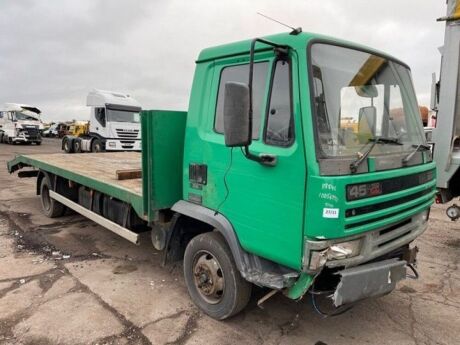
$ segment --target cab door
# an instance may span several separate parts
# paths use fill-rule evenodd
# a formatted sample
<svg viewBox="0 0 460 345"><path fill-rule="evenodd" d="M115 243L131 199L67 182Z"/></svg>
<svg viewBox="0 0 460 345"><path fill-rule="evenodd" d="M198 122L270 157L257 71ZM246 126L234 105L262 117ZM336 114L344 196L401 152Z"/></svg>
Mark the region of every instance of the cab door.
<svg viewBox="0 0 460 345"><path fill-rule="evenodd" d="M272 52L256 54L254 70L253 95L253 141L249 148L254 155L269 154L276 157L276 165L266 166L248 159L240 148L225 147L223 129L224 84L230 81L247 82L249 74L249 62L224 60L215 62L214 81L211 96L214 102L210 102L208 132L204 137L206 144L203 149L203 160L208 166L208 180L202 191L202 201L204 205L221 213L231 222L243 247L247 251L295 269L300 269L302 252L304 203L306 180L306 171L301 122L300 103L298 92L298 78L297 59L294 53L284 57L277 56Z"/></svg>

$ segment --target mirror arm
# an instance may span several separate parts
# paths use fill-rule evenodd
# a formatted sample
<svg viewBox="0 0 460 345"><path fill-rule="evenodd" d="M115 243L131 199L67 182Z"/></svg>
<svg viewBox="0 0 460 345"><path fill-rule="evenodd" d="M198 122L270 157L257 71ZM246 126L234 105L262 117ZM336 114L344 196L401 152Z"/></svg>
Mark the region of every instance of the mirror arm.
<svg viewBox="0 0 460 345"><path fill-rule="evenodd" d="M254 63L255 47L257 42L259 42L271 46L275 48L279 54L287 55L289 48L287 45L282 45L259 38L252 39L250 50L249 75L249 79L248 83L249 91L249 136L248 140L250 143L252 138L253 120L253 87L254 67ZM276 156L269 154L262 154L258 156L251 153L248 146L245 146L243 152L246 158L267 166L275 166L277 162Z"/></svg>
<svg viewBox="0 0 460 345"><path fill-rule="evenodd" d="M248 82L249 92L249 143L252 139L253 117L253 85L254 67L254 63L255 47L257 42L259 42L273 47L283 54L287 54L289 47L286 45L280 45L276 43L259 38L256 38L251 41L250 53L249 70L249 80ZM245 149L248 153L249 153L249 149Z"/></svg>
<svg viewBox="0 0 460 345"><path fill-rule="evenodd" d="M272 167L276 165L277 163L277 158L275 155L269 154L264 154L256 155L250 152L248 146L245 146L243 152L244 156L248 159L259 163L266 166L270 166Z"/></svg>

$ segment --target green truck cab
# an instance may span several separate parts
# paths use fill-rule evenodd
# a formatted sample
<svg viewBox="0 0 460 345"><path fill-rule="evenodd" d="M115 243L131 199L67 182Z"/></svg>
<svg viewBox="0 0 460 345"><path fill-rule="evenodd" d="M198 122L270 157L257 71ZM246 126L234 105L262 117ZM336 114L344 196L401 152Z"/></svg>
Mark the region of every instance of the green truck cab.
<svg viewBox="0 0 460 345"><path fill-rule="evenodd" d="M44 184L49 179L49 189L53 190L53 181L66 180L69 188L82 187L96 191L118 200L136 215L144 230L151 230L154 248L164 251L164 263L183 259L185 280L191 298L204 312L217 319L224 319L241 311L249 300L252 284L283 292L290 299L299 299L309 290L313 296L322 291L330 292L335 307L346 306L368 297L380 296L392 292L397 282L405 278L407 267L413 269L417 250L409 244L425 231L435 192L435 166L427 148L409 68L403 63L385 54L357 45L314 34L294 32L234 43L203 50L197 59L188 113L148 111L142 113L142 193L133 193L94 178L83 177L29 156L21 156L8 163L10 172L28 165L37 168ZM51 192L51 201L76 209L73 204L82 204L75 193ZM140 230L126 223L121 224L129 233ZM101 219L100 223L110 229Z"/></svg>

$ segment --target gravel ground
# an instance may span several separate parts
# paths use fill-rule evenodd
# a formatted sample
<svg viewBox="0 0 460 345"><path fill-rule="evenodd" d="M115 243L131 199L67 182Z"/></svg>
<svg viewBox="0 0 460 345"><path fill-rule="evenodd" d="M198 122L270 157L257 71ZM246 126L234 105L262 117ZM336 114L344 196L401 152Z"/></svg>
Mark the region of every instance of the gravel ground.
<svg viewBox="0 0 460 345"><path fill-rule="evenodd" d="M324 345L351 344L460 344L460 223L449 221L444 213L445 207L436 205L432 209L429 230L418 239L420 279L403 281L394 292L382 298L364 301L345 314L332 318L323 318L314 312L309 298L295 302L278 295L268 300L261 309L255 304L265 291L256 290L249 306L239 315L225 322L217 322L202 314L189 300L182 276L182 268L180 264L163 268L159 266L160 256L150 245L148 235L143 236L141 246L135 246L76 214L70 214L58 219L49 219L41 214L39 198L35 195L35 179L21 179L7 173L4 163L18 153L34 153L59 152L59 140L48 139L40 146L0 145L0 257L0 345L13 344L45 345L50 344L248 344Z"/></svg>

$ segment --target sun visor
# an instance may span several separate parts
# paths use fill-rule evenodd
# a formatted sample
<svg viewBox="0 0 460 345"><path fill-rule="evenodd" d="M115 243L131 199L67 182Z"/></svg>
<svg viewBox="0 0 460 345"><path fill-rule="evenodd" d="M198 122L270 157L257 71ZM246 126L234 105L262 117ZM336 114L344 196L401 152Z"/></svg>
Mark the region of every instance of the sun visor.
<svg viewBox="0 0 460 345"><path fill-rule="evenodd" d="M106 103L106 108L112 110L126 111L133 112L139 112L143 109L141 107L124 105Z"/></svg>

